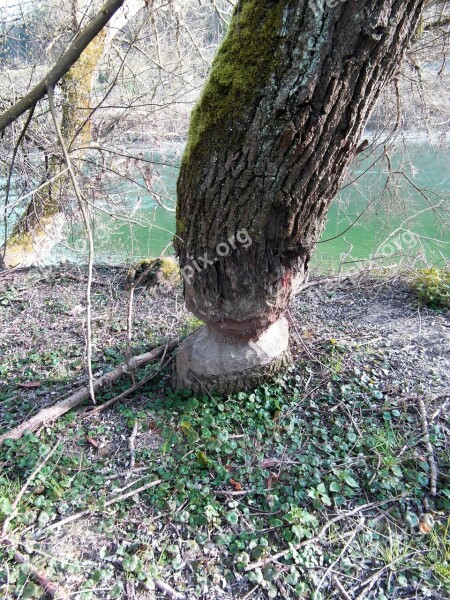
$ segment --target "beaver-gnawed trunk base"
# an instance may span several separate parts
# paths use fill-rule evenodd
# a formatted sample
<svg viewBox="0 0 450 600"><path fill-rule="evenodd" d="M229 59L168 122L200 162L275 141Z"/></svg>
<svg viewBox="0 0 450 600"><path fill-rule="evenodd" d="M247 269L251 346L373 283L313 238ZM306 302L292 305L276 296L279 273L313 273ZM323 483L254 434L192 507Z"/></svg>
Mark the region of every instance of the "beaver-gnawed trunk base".
<svg viewBox="0 0 450 600"><path fill-rule="evenodd" d="M173 380L174 387L180 389L192 389L196 391L215 391L226 394L247 388L255 387L290 362L289 344L289 330L287 320L282 316L256 339L250 340L223 338L205 325L198 331L190 336L183 342L178 350L174 369Z"/></svg>

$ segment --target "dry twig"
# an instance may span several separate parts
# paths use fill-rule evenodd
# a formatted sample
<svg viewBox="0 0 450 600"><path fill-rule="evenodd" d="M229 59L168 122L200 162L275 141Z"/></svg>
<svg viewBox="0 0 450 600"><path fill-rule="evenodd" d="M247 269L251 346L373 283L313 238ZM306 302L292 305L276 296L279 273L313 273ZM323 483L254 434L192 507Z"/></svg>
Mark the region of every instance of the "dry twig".
<svg viewBox="0 0 450 600"><path fill-rule="evenodd" d="M105 410L118 401L124 398L130 394L143 386L156 377L159 372L170 362L170 358L165 364L161 366L161 361L159 367L157 371L146 377L117 396L105 402L100 405L90 409L86 413L85 418L87 418L104 411ZM162 359L164 357L165 353L168 347L166 344Z"/></svg>
<svg viewBox="0 0 450 600"><path fill-rule="evenodd" d="M394 498L374 503L369 503L359 506L352 510L338 515L325 523L325 524L316 536L303 541L292 547L284 550L253 563L249 563L245 568L246 572L259 568L276 561L293 551L297 551L302 547L319 541L332 525L344 519L355 515L365 510L383 505L391 502Z"/></svg>
<svg viewBox="0 0 450 600"><path fill-rule="evenodd" d="M156 587L162 592L174 600L187 600L187 596L179 592L178 592L166 583L159 579L154 581Z"/></svg>
<svg viewBox="0 0 450 600"><path fill-rule="evenodd" d="M3 545L13 549L13 560L19 564L27 565L26 566L31 576L38 584L42 586L46 593L50 595L55 600L68 600L68 596L63 589L57 586L48 579L44 571L37 569L34 565L30 563L27 557L17 550L13 542L9 538L3 537L2 540Z"/></svg>
<svg viewBox="0 0 450 600"><path fill-rule="evenodd" d="M133 469L135 465L135 440L137 435L138 429L138 423L139 422L135 421L129 440L128 444L130 453L129 467L129 471L128 476L130 476L131 472Z"/></svg>
<svg viewBox="0 0 450 600"><path fill-rule="evenodd" d="M422 398L419 395L417 399L419 406L423 435L428 454L428 459L430 470L430 483L431 493L434 497L437 492L437 467L434 455L433 447L430 440L428 420L427 412L425 404Z"/></svg>
<svg viewBox="0 0 450 600"><path fill-rule="evenodd" d="M333 581L334 583L341 595L344 600L351 600L351 598L335 574L333 577Z"/></svg>
<svg viewBox="0 0 450 600"><path fill-rule="evenodd" d="M317 586L315 593L317 594L328 576L331 572L335 565L340 561L350 545L353 541L355 537L364 525L365 521L363 517L361 521L351 534L349 538L345 544L337 558L330 564Z"/></svg>
<svg viewBox="0 0 450 600"><path fill-rule="evenodd" d="M156 486L163 482L159 479L148 483L136 489L116 497L109 500L104 503L104 507L106 508L116 503L126 499L132 497L141 492ZM87 509L78 513L77 513L50 525L45 528L46 532L47 531L61 527L61 526L93 513L96 511L91 509Z"/></svg>
<svg viewBox="0 0 450 600"><path fill-rule="evenodd" d="M89 396L95 405L94 379L92 369L92 342L91 319L91 293L93 270L94 244L93 234L87 209L80 190L64 140L58 120L54 103L54 89L50 84L47 88L49 106L57 135L72 184L82 215L85 229L88 240L89 253L88 260L88 280L86 286L86 355L88 375L88 380Z"/></svg>
<svg viewBox="0 0 450 600"><path fill-rule="evenodd" d="M60 441L59 439L50 451L29 476L22 487L17 496L11 507L11 512L6 518L3 524L2 533L5 537L10 523L15 517L17 513L18 508L20 501L31 483L49 460L55 452L59 445Z"/></svg>

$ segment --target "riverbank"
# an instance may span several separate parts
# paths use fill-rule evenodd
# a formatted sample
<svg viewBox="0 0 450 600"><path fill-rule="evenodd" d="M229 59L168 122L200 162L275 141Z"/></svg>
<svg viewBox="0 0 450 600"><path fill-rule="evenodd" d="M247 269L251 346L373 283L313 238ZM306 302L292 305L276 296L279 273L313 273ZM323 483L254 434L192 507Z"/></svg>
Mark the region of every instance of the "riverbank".
<svg viewBox="0 0 450 600"><path fill-rule="evenodd" d="M222 599L314 598L447 598L450 593L450 573L448 535L450 503L449 460L449 375L450 313L420 306L408 275L311 282L293 301L288 315L291 325L294 365L276 380L229 398L174 393L170 387L171 363L161 371L153 364L135 375L154 378L127 399L88 419L85 406L31 435L1 447L0 510L5 518L27 479L56 443L54 454L29 483L10 527L10 536L30 562L44 569L48 579L78 598L164 598L168 588L191 598ZM0 433L85 383L83 307L87 271L82 267L19 270L0 276ZM97 377L125 360L128 295L124 268L95 268L93 288L94 371ZM188 334L200 325L184 310L180 285L171 279L136 295L133 313L133 355ZM1 576L3 594L38 598L41 590L3 549L4 570ZM130 381L122 380L96 398L99 404L130 388ZM113 500L147 485L147 489L123 501Z"/></svg>

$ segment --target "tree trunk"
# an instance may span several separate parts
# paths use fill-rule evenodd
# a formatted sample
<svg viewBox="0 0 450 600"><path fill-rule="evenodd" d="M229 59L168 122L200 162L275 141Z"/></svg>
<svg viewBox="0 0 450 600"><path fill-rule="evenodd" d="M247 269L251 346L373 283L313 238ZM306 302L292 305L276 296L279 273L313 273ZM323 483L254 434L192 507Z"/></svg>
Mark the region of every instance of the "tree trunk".
<svg viewBox="0 0 450 600"><path fill-rule="evenodd" d="M0 252L4 257L5 267L29 266L43 261L55 244L61 239L66 220L65 214L70 196L71 187L67 175L59 176L64 165L59 159L44 152L45 168L45 180L54 180L41 190L35 193L14 227L4 249ZM87 47L78 60L64 76L61 81L62 101L62 114L61 129L67 147L71 146L76 138L77 145L85 147L91 139L91 122L89 118L93 80L105 46L106 29L103 29ZM80 158L84 151L78 151L73 158Z"/></svg>
<svg viewBox="0 0 450 600"><path fill-rule="evenodd" d="M376 99L399 67L404 52L418 22L424 0L242 0L237 5L227 36L218 52L200 100L192 115L188 143L182 162L178 185L177 234L175 243L185 281L185 299L188 308L207 324L201 342L188 340L178 353L174 384L183 387L214 387L219 378L222 391L245 386L259 369L271 368L278 357L256 356L253 348L272 329L278 336L287 330L279 320L288 304L296 281L304 278L313 249L321 236L328 208L339 187ZM200 348L207 346L214 366L208 369ZM279 356L286 352L287 343L278 343Z"/></svg>

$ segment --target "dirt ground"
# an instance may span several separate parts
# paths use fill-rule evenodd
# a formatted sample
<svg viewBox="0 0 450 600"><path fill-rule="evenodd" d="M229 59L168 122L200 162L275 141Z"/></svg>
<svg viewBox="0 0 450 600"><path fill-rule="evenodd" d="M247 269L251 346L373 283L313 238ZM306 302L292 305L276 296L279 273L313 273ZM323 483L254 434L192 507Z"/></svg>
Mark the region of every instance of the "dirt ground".
<svg viewBox="0 0 450 600"><path fill-rule="evenodd" d="M419 305L408 281L400 276L383 279L372 278L357 280L350 279L340 283L329 283L307 289L295 297L291 313L301 329L313 328L316 332L322 331L324 336L335 337L338 330L343 341L352 339L385 353L398 371L399 380L405 380L404 394L418 392L433 396L450 395L450 316L448 311L438 312Z"/></svg>
<svg viewBox="0 0 450 600"><path fill-rule="evenodd" d="M294 298L289 311L293 332L314 332L314 337L336 338L339 334L341 341L352 339L382 350L394 359L402 379L407 375L409 392L420 391L433 395L450 394L450 327L449 312L420 307L408 281L400 276L385 278L363 278L310 284ZM45 367L45 361L52 367L52 375L55 379L67 377L65 361L52 362L52 353L82 355L85 342L84 307L86 274L82 267L72 266L67 268L31 269L0 275L0 361L18 365L8 372L19 379L25 368L17 364L17 359L44 354L44 364L35 359L36 372ZM133 311L133 345L136 350L156 345L158 340L175 339L198 326L183 306L181 286L163 282L163 284L136 294ZM123 349L126 337L126 323L129 295L124 284L126 273L124 269L100 268L95 270L92 292L92 306L94 341L94 359L100 363L109 349ZM81 360L71 373L74 384L83 379ZM0 386L8 385L7 378L2 378L0 370Z"/></svg>
<svg viewBox="0 0 450 600"><path fill-rule="evenodd" d="M385 399L377 405L376 395L367 411L382 413L391 400L394 408L422 396L426 401L430 422L438 422L442 435L450 433L448 426L450 391L450 318L449 311L436 311L421 307L405 274L386 277L360 277L356 279L311 279L293 300L288 315L291 327L293 356L301 364L315 364L314 377L323 382L321 371L327 371L327 386L333 378L348 381L342 374L355 367L351 357L362 348L369 365L372 355ZM21 270L0 274L0 399L0 432L7 430L85 382L84 344L85 340L84 310L86 271L83 267L68 265L57 268ZM64 577L66 589L78 589L86 572L99 570L99 548L102 553L102 570L109 569L108 556L112 536L120 544L136 545L142 534L149 536L154 551L162 556L168 542L176 546L181 536L179 525L165 520L166 512L148 518L148 505L133 501L133 506L123 519L119 511L110 524L105 520L102 531L96 517L88 516L43 539L37 551L64 558L83 567ZM96 267L92 292L93 334L93 363L95 377L125 360L127 334L126 329L129 293L125 287L126 271L120 268ZM130 399L119 415L114 409L104 413L90 425L74 426L72 434L65 439L65 454L75 456L90 429L95 431L100 448L83 447L83 452L93 460L106 457L104 490L109 494L117 494L145 476L140 463L130 479L127 473L129 457L129 415L145 408L147 399L144 393ZM139 354L168 340L183 338L200 325L184 308L181 287L176 281L160 281L157 286L136 293L133 308L132 354ZM218 569L201 583L186 582L186 573L165 567L168 579L174 587L191 584L192 598L297 598L281 586L278 596L266 596L267 588L250 585L241 576L232 588L223 583L218 546L208 541L203 548L205 565L214 564ZM136 439L136 452L158 452L162 439L151 423ZM133 579L127 578L122 598L147 599L167 597L160 591L146 591ZM441 600L447 596L427 588L426 596L415 593L396 597L429 597ZM24 530L24 539L39 540L39 531L29 527ZM81 598L110 598L99 586L93 595L75 595ZM170 372L162 376L161 387L170 387ZM367 598L386 598L368 587ZM386 376L382 375L382 361L390 363ZM338 590L332 589L327 598L338 598ZM300 381L308 387L309 380L303 372ZM354 525L349 523L348 536ZM208 577L208 565L203 576Z"/></svg>

